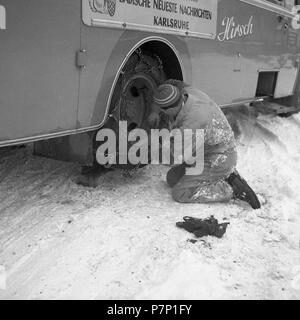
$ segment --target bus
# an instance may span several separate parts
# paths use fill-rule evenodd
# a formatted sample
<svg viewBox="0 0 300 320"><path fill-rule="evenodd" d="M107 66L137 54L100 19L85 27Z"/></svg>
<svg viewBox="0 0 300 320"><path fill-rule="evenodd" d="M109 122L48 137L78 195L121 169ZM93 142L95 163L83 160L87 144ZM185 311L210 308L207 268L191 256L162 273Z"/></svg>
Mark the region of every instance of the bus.
<svg viewBox="0 0 300 320"><path fill-rule="evenodd" d="M23 144L34 142L35 153L57 159L76 161L89 166L95 162L96 134L103 126L117 130L119 120L127 120L128 130L145 127L154 88L167 79L182 80L206 93L223 108L250 103L278 102L285 107L286 115L300 110L300 78L299 74L300 48L299 0L71 0L0 0L0 147Z"/></svg>

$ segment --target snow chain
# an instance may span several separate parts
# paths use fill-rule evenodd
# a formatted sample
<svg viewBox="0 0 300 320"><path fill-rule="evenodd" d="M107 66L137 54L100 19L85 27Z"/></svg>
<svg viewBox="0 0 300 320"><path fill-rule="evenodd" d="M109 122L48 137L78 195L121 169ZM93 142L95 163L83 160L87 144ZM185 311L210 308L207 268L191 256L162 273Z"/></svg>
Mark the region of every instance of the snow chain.
<svg viewBox="0 0 300 320"><path fill-rule="evenodd" d="M139 48L134 52L138 55L139 60L131 70L127 71L121 71L120 75L121 81L121 93L120 97L118 101L115 105L115 107L111 112L110 117L113 117L115 121L126 119L126 112L125 108L122 108L123 103L125 99L126 93L126 83L127 79L128 79L137 72L138 72L137 67L141 65L145 66L147 67L140 72L142 72L150 75L157 72L160 74L161 73L163 69L163 65L162 61L158 55L154 55L152 56L156 61L158 66L154 66L149 63L145 57L147 55L144 55L141 48ZM117 115L118 119L119 120L116 119L114 115ZM160 84L159 82L158 85Z"/></svg>

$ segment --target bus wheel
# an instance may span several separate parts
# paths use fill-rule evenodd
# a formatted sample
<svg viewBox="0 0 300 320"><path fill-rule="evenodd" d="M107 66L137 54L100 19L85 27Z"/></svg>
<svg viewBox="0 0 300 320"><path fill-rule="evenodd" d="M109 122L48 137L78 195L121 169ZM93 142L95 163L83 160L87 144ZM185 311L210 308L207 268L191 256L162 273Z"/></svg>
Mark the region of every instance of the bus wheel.
<svg viewBox="0 0 300 320"><path fill-rule="evenodd" d="M165 77L160 59L145 53L143 53L139 48L129 59L125 66L123 68L114 91L111 103L111 116L117 121L128 121L128 128L145 128L146 124L146 120L150 110L150 106L152 102L153 91L155 87L165 81Z"/></svg>
<svg viewBox="0 0 300 320"><path fill-rule="evenodd" d="M118 139L119 125L120 121L126 121L127 131L129 132L135 129L143 129L149 133L150 128L147 121L149 115L151 111L150 108L152 102L153 92L158 85L165 81L165 76L162 69L162 65L158 57L153 57L143 53L138 49L130 58L122 70L115 88L112 99L109 119L107 123L107 126L113 129L117 134ZM118 165L116 166L126 169L137 168L139 165ZM128 142L127 144L129 149L133 143ZM117 151L119 149L117 143Z"/></svg>
<svg viewBox="0 0 300 320"><path fill-rule="evenodd" d="M127 125L128 131L139 128L147 129L147 118L149 114L150 108L152 101L153 92L156 86L156 82L154 80L150 75L143 73L137 73L124 80L118 103L117 113L116 117L118 121L127 121Z"/></svg>

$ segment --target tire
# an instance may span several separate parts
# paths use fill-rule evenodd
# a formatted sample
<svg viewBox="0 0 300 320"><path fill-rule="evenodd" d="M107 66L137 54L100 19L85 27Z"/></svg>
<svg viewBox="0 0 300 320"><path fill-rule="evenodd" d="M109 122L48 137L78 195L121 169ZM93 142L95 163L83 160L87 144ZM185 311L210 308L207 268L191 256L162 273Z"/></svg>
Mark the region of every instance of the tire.
<svg viewBox="0 0 300 320"><path fill-rule="evenodd" d="M143 54L142 59L140 54L135 52L130 58L122 70L113 94L110 107L110 116L105 127L113 129L118 137L119 121L127 121L127 128L129 132L135 129L143 129L148 132L150 129L147 120L150 113L150 108L152 101L153 91L157 86L165 81L165 75L157 59L148 54ZM120 167L124 169L129 169L137 167L129 164L127 165L121 165L117 164L112 167ZM95 144L97 148L99 146L99 142ZM128 142L128 149L130 148L130 144ZM117 150L119 150L118 145L117 141Z"/></svg>

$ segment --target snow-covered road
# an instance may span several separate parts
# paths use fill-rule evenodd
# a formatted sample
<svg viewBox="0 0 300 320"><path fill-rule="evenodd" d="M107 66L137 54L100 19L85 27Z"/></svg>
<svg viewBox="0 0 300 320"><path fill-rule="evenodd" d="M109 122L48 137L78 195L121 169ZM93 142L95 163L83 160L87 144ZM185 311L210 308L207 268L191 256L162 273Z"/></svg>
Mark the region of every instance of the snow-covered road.
<svg viewBox="0 0 300 320"><path fill-rule="evenodd" d="M0 148L0 267L0 298L50 299L73 298L104 299L261 299L300 299L300 115L285 119L263 115L256 120L241 113L237 115L237 125L240 129L238 170L258 193L263 205L262 209L254 211L246 204L240 203L205 205L186 205L173 202L164 178L168 168L160 166L149 166L130 176L116 170L99 178L99 185L96 189L82 187L75 183L80 173L80 166L32 156L29 149L6 150ZM194 237L185 231L176 228L175 223L187 215L203 218L213 215L221 221L229 221L230 225L223 239L208 237L193 243L188 241Z"/></svg>

